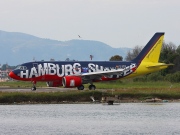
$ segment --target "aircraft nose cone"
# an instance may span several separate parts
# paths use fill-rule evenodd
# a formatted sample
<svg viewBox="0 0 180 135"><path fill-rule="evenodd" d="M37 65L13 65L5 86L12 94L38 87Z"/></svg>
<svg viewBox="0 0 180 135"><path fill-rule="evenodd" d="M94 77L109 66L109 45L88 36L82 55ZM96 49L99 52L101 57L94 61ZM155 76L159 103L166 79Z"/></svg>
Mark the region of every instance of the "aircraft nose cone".
<svg viewBox="0 0 180 135"><path fill-rule="evenodd" d="M9 74L10 77L14 79L16 76L12 70Z"/></svg>

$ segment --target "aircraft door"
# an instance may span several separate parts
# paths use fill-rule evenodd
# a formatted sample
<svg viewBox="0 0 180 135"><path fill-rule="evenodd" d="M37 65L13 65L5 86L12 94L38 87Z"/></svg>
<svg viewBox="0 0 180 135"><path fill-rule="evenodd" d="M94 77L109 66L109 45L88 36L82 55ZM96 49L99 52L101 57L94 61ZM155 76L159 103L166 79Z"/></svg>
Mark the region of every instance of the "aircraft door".
<svg viewBox="0 0 180 135"><path fill-rule="evenodd" d="M33 68L35 68L37 72L34 72L34 73L37 78L38 74L38 63L33 63L32 67L33 65Z"/></svg>
<svg viewBox="0 0 180 135"><path fill-rule="evenodd" d="M38 68L38 63L33 63L33 68L34 66L37 70Z"/></svg>

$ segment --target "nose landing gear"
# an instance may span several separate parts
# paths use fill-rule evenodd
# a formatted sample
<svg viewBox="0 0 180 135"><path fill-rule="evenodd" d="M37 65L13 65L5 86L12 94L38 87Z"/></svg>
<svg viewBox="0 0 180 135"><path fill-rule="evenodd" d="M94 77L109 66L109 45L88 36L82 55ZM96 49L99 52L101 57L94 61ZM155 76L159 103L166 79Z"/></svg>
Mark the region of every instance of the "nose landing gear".
<svg viewBox="0 0 180 135"><path fill-rule="evenodd" d="M32 91L36 91L36 81L32 81L33 85L31 89Z"/></svg>

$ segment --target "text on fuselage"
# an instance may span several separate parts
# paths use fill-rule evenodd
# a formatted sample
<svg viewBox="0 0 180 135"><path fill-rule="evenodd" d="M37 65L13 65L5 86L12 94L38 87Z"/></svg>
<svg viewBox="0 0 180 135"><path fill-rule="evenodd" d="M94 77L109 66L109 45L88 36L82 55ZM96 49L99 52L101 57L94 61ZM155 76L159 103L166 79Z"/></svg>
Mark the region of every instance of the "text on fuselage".
<svg viewBox="0 0 180 135"><path fill-rule="evenodd" d="M124 66L107 67L100 66L96 64L90 63L86 66L88 67L81 67L81 65L80 63L68 64L62 65L51 63L45 63L41 64L37 64L37 66L30 69L20 71L20 77L23 78L32 78L47 75L58 75L56 76L61 77L69 75L79 75L85 73L97 72L104 71L110 71L114 70L121 69L121 67L126 67L122 69L124 69L124 72L121 73L120 76L125 76L133 72L132 68L136 67L136 64L132 64L129 66L122 65Z"/></svg>

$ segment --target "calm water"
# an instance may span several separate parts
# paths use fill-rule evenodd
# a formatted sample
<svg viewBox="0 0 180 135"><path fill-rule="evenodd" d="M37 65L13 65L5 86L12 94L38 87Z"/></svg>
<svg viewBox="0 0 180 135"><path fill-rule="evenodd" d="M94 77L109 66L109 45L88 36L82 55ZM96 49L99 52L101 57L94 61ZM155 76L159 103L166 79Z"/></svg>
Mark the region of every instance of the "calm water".
<svg viewBox="0 0 180 135"><path fill-rule="evenodd" d="M113 106L98 104L59 104L37 105L0 105L0 134L15 135L33 134L34 135L40 134L45 135L43 134L57 135L55 134L64 135L81 135L79 134L87 135L91 134L93 135L97 135L101 134L106 135L126 135L133 134L137 135L141 134L156 135L180 135L180 103L164 103L160 104L140 103L121 103L123 104Z"/></svg>

